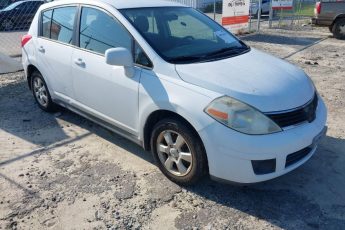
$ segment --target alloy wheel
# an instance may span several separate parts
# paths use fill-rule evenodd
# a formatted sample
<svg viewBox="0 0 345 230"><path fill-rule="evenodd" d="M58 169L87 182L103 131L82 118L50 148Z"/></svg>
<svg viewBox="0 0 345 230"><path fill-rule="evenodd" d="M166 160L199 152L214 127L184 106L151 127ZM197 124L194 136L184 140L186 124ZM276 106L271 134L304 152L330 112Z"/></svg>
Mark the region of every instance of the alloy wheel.
<svg viewBox="0 0 345 230"><path fill-rule="evenodd" d="M42 80L38 77L36 77L33 82L33 88L35 96L37 100L41 106L46 107L48 106L48 95L46 87Z"/></svg>
<svg viewBox="0 0 345 230"><path fill-rule="evenodd" d="M190 148L188 144L181 134L171 130L165 130L158 135L157 142L157 152L160 160L163 165L167 171L176 176L181 177L187 175L191 171L193 160L192 154Z"/></svg>

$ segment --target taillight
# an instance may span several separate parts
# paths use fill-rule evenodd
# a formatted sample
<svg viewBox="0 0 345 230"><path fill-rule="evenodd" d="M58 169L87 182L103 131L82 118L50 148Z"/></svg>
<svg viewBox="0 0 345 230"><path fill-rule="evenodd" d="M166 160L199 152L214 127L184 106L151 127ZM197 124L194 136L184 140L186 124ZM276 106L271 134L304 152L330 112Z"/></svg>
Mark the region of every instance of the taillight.
<svg viewBox="0 0 345 230"><path fill-rule="evenodd" d="M320 14L321 12L321 2L317 2L315 7L316 13L316 14Z"/></svg>
<svg viewBox="0 0 345 230"><path fill-rule="evenodd" d="M32 36L30 35L24 35L23 37L22 35L21 46L22 47L23 47L31 40Z"/></svg>

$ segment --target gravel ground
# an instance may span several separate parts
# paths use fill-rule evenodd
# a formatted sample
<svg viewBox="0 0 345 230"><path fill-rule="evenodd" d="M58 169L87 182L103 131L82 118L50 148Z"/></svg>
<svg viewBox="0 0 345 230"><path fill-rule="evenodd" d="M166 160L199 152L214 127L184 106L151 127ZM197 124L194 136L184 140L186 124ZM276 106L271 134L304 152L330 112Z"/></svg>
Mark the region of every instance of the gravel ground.
<svg viewBox="0 0 345 230"><path fill-rule="evenodd" d="M196 186L181 188L165 178L154 165L151 155L132 143L68 111L49 114L40 111L36 105L21 72L0 76L0 229L177 229L345 229L345 108L344 104L345 88L345 42L333 39L324 29L319 30L293 31L274 30L242 37L248 44L294 63L304 69L313 79L329 110L328 133L314 157L303 166L289 174L274 180L250 186L242 187L221 184L206 179Z"/></svg>

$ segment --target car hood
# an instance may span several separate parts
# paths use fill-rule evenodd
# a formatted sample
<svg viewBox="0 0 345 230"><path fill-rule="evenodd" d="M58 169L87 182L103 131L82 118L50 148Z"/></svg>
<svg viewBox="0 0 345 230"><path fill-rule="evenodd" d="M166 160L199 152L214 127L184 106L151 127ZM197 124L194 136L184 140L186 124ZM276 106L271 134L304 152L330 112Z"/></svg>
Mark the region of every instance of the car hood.
<svg viewBox="0 0 345 230"><path fill-rule="evenodd" d="M303 105L312 99L315 90L311 81L302 70L283 60L262 52L252 48L250 52L237 56L221 60L209 62L180 65L176 65L176 71L183 80L189 83L232 97L255 107L263 112L271 112L289 110Z"/></svg>

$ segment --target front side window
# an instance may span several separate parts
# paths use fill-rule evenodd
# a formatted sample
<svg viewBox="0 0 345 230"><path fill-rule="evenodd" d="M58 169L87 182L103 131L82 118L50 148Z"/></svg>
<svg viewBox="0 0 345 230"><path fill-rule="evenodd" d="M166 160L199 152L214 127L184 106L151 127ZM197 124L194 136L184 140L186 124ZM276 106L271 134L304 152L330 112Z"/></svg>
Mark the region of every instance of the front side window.
<svg viewBox="0 0 345 230"><path fill-rule="evenodd" d="M44 37L59 41L64 43L71 44L73 37L73 30L74 24L77 8L75 7L61 7L63 8L58 8L51 10L46 11L42 13L42 30L41 35Z"/></svg>
<svg viewBox="0 0 345 230"><path fill-rule="evenodd" d="M89 50L100 54L104 54L106 50L110 48L123 47L131 50L132 39L130 34L128 32L117 20L110 16L106 13L100 10L92 8L87 7L83 7L82 10L80 26L79 31L79 44L81 48Z"/></svg>
<svg viewBox="0 0 345 230"><path fill-rule="evenodd" d="M239 55L249 50L249 47L235 37L228 31L205 15L191 8L185 7L153 7L151 8L133 8L120 10L122 14L126 17L151 46L162 58L171 63L182 64L197 62L208 61Z"/></svg>

